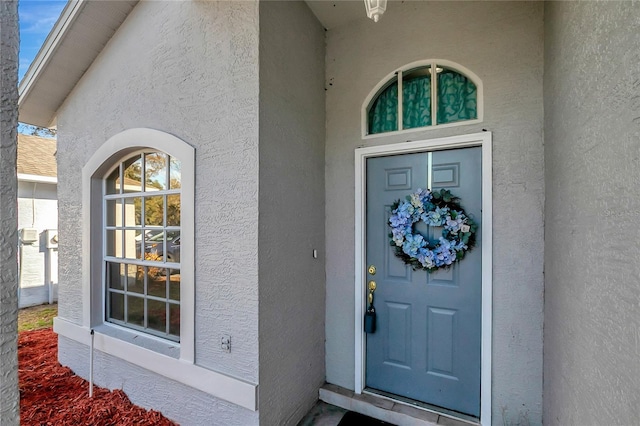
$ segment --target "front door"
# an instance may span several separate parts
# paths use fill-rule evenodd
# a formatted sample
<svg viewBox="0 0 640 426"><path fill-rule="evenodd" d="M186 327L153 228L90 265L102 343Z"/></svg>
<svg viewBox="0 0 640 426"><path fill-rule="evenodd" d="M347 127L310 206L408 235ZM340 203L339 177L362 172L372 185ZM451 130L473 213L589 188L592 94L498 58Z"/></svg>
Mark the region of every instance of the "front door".
<svg viewBox="0 0 640 426"><path fill-rule="evenodd" d="M366 335L366 387L478 417L480 413L482 258L481 254L482 192L482 149L477 147L368 158L366 165L367 175L366 212L366 253L367 269L372 264L376 269L375 273L366 272L367 281L374 280L377 284L374 296L374 305L377 317L377 330ZM422 270L415 271L395 255L390 243L388 222L393 202L430 185L432 190L446 188L455 196L460 198L460 204L479 227L476 236L476 246L460 261L447 270L439 270L430 274ZM429 228L420 221L415 230L436 241L440 236L442 228Z"/></svg>

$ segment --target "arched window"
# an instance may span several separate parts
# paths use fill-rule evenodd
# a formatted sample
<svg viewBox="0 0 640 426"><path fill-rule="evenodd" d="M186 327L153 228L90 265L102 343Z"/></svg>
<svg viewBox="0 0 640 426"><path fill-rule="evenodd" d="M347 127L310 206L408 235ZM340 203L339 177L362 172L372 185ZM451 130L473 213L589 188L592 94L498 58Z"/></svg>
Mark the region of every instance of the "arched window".
<svg viewBox="0 0 640 426"><path fill-rule="evenodd" d="M104 180L103 208L105 221L104 228L104 251L103 256L105 275L105 317L106 321L175 341L180 341L181 233L181 161L161 151L143 150L120 160Z"/></svg>
<svg viewBox="0 0 640 426"><path fill-rule="evenodd" d="M100 146L83 167L83 251L83 325L111 342L121 341L139 348L193 363L195 358L194 344L195 316L194 225L195 153L193 147L173 135L153 129L137 128L124 131L113 136ZM116 344L110 346L111 354L135 363L140 361L140 353Z"/></svg>
<svg viewBox="0 0 640 426"><path fill-rule="evenodd" d="M461 122L481 119L481 86L478 79L468 71L461 71L461 67L446 61L430 61L411 64L395 72L384 80L366 101L363 117L365 123L363 136L434 126L450 125Z"/></svg>

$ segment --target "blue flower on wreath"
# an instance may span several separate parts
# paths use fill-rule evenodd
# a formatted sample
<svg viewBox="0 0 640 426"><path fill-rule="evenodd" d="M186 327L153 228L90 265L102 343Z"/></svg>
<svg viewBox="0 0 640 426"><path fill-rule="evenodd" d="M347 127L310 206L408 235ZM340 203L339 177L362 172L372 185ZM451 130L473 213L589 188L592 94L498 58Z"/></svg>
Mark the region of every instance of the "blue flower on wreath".
<svg viewBox="0 0 640 426"><path fill-rule="evenodd" d="M389 235L391 239L391 245L395 247L396 255L416 269L424 269L431 272L440 268L446 268L463 258L465 254L473 245L475 241L476 224L466 214L459 204L456 198L447 190L431 191L427 189L419 189L403 201L399 200L394 204L389 222L392 231ZM433 227L443 227L442 236L435 242L430 241L422 235L414 231L413 227L420 220Z"/></svg>

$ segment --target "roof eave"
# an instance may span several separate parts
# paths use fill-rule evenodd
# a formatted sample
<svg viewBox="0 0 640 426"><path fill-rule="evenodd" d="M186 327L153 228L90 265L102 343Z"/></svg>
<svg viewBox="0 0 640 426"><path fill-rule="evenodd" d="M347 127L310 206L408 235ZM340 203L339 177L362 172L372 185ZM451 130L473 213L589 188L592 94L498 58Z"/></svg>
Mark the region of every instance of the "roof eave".
<svg viewBox="0 0 640 426"><path fill-rule="evenodd" d="M57 48L86 4L86 0L69 0L48 36L29 67L18 87L19 95L19 111L28 101L31 90L37 82L39 77L46 68ZM56 120L56 111L49 110L41 112L37 114L30 114L26 118L20 115L20 121L42 127L52 127Z"/></svg>

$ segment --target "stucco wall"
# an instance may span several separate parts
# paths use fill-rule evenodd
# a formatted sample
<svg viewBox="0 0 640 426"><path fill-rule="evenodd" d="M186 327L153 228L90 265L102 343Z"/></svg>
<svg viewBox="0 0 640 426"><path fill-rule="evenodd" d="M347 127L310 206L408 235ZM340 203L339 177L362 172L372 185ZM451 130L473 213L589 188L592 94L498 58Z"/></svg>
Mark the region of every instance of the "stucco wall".
<svg viewBox="0 0 640 426"><path fill-rule="evenodd" d="M542 80L543 62L543 4L538 2L391 2L379 24L363 18L327 32L327 119L326 174L327 294L326 323L327 381L351 389L354 385L354 150L359 147L477 132L486 129L493 132L493 348L492 352L493 372L492 410L494 424L541 424L542 418L543 239L544 182ZM466 67L478 75L484 84L484 123L446 129L421 131L409 134L362 140L360 114L363 101L376 84L392 71L414 61L434 58L450 60Z"/></svg>
<svg viewBox="0 0 640 426"><path fill-rule="evenodd" d="M58 148L60 223L60 280L65 284L60 290L59 316L78 324L82 321L82 280L80 267L82 234L80 226L82 203L80 187L82 167L99 146L112 136L128 128L147 127L171 133L196 148L195 230L195 282L181 285L196 285L195 351L197 364L253 383L258 380L258 2L171 2L141 1L131 13L73 91L58 114ZM149 405L154 401L164 401L163 412L170 417L189 425L185 416L194 415L194 424L249 424L258 422L258 414L236 407L213 414L205 421L185 409L183 401L201 396L185 387L180 398L170 398L162 388L128 378L142 375L129 365L115 359L103 357L96 364L98 384L113 386L125 381L129 383L127 391L133 402ZM87 357L66 339L60 339L60 359L77 370L87 362ZM232 336L232 353L223 352L218 342L223 332ZM150 379L163 383L163 378L147 373Z"/></svg>
<svg viewBox="0 0 640 426"><path fill-rule="evenodd" d="M49 260L49 254L46 249L43 231L47 229L57 229L57 205L56 184L38 183L19 181L18 186L18 229L27 228L36 228L40 236L39 240L33 243L20 244L19 306L23 307L41 304L49 301L49 289L45 279L45 273L46 264ZM56 249L51 253L52 281L57 284L57 251ZM57 299L57 285L54 289L54 299Z"/></svg>
<svg viewBox="0 0 640 426"><path fill-rule="evenodd" d="M317 400L319 387L324 383L324 304L325 300L324 247L324 146L325 134L324 59L324 30L304 2L260 2L260 122L259 177L260 193L259 202L260 354L260 423L266 425L295 425ZM314 248L319 258L313 258Z"/></svg>
<svg viewBox="0 0 640 426"><path fill-rule="evenodd" d="M640 253L638 219L640 215L640 198L637 187L640 174L640 4L628 2L554 2L545 4L545 116L546 214L545 247L544 420L547 425L607 424L636 425L640 416L640 319L638 308L640 301Z"/></svg>

